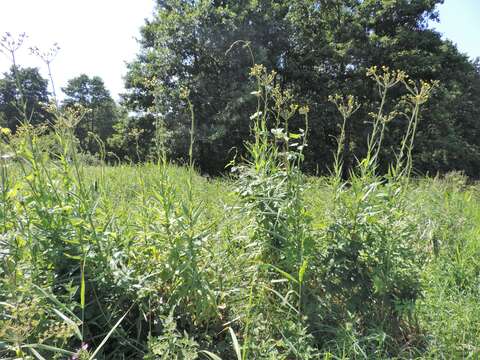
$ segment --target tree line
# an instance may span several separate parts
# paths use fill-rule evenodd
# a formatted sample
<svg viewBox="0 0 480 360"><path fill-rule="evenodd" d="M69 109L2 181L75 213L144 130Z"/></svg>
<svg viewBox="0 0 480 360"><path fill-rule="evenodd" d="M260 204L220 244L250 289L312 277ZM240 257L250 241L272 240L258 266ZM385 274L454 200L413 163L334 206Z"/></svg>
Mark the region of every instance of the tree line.
<svg viewBox="0 0 480 360"><path fill-rule="evenodd" d="M203 172L219 174L232 159L243 155L244 142L250 135L249 116L256 111L255 85L248 75L253 63L260 63L277 72L276 83L310 109L308 146L305 150L304 169L311 173L326 174L331 164L341 119L328 96L336 94L353 95L363 104L346 125L344 157L345 170L366 152L367 136L371 126L370 112L382 101L376 95L375 84L366 79L366 70L372 66L387 66L391 69L404 70L411 78L440 82L425 110L419 124L413 167L421 174L434 174L460 170L473 177L480 177L480 63L470 59L429 25L438 19L437 7L442 0L188 0L156 0L156 13L141 29L140 43L141 49L134 61L129 63L125 83L126 90L117 106L99 78L90 78L84 75L70 81L64 89L65 98L61 106L70 106L78 102L92 110L76 129L80 144L85 151L94 153L99 150L89 134L96 133L107 145L108 149L116 158L143 161L154 156L160 137L172 160L182 162L188 157L190 122L190 115L180 97L181 89L188 88L196 119L194 161ZM16 100L13 70L0 80L0 120L14 131L17 122L11 103ZM385 135L385 145L380 156L380 164L386 170L394 155L390 149L396 146L408 122L400 112L391 122ZM44 102L48 97L46 83L35 69L22 69L19 73L21 79L36 79L25 84L25 95ZM398 91L385 105L394 110L404 94ZM38 109L38 122L46 116ZM302 126L293 119L292 126Z"/></svg>

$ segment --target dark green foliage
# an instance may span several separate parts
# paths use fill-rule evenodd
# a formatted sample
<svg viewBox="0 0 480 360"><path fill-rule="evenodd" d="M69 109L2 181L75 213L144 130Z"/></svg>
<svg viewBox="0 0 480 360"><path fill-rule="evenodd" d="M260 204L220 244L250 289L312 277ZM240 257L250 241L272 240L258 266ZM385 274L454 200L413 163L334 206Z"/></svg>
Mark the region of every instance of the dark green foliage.
<svg viewBox="0 0 480 360"><path fill-rule="evenodd" d="M356 330L361 332L371 327L376 327L392 337L401 335L402 327L415 325L403 323L410 315L416 301L421 294L420 273L421 256L418 252L416 241L419 229L414 225L416 220L407 210L401 196L402 188L397 184L382 184L381 179L370 178L368 184L356 177L351 183L351 188L337 199L337 210L330 215L335 219L325 233L325 250L320 260L323 269L325 296L329 303L336 310L326 309L325 322L348 322L353 313L357 316Z"/></svg>
<svg viewBox="0 0 480 360"><path fill-rule="evenodd" d="M21 123L26 120L33 124L39 124L46 121L49 117L48 112L44 110L42 106L47 104L49 100L48 95L48 81L42 78L37 68L12 67L8 73L4 73L0 81L0 125L10 128L13 132Z"/></svg>
<svg viewBox="0 0 480 360"><path fill-rule="evenodd" d="M140 117L136 117L128 116L127 112L122 110L117 123L113 126L114 130L113 134L109 137L107 143L109 147L118 159L123 160L138 162L151 160L154 156L155 136L156 129L155 124L157 120L154 115L147 115Z"/></svg>
<svg viewBox="0 0 480 360"><path fill-rule="evenodd" d="M252 86L247 81L248 69L254 62L246 51L237 46L226 52L234 42L240 39L251 40L251 46L256 52L256 60L273 68L285 47L286 35L281 23L273 25L284 9L273 7L270 2L234 1L220 2L158 1L158 14L154 21L147 23L142 31L142 52L136 62L130 64L126 83L127 91L124 104L131 110L140 112L139 116L144 116L145 112L153 112L161 115L170 135L169 149L173 158L185 161L188 148L188 132L189 118L178 99L179 88L186 85L191 91L191 98L198 121L195 150L196 164L205 171L216 173L223 170L225 165L237 151L243 153L243 142L249 135L249 123L245 121L244 114L249 113L255 103L248 95Z"/></svg>
<svg viewBox="0 0 480 360"><path fill-rule="evenodd" d="M437 19L435 7L442 0L392 1L387 2L346 0L324 1L303 0L293 1L190 1L172 0L157 2L157 14L142 29L142 50L136 61L129 65L124 102L128 109L137 112L138 126L143 129L146 146L152 146L154 118L148 114L161 114L170 135L169 150L174 159L186 159L188 119L178 99L179 86L188 86L198 119L198 136L195 154L197 165L204 171L218 173L236 153L243 154L243 142L248 139L248 123L241 115L254 112L255 104L247 95L254 85L245 81L253 56L257 62L277 71L281 88L291 88L299 100L310 105L310 140L303 167L308 170L325 172L331 161L340 119L328 101L328 94L348 92L358 97L364 105L346 129L344 168L353 167L353 158L365 155L365 140L369 130L366 114L377 106L373 86L362 81L366 69L374 65L386 65L393 69L403 69L415 79L440 80L440 88L424 113L414 160L416 170L422 173L445 172L454 169L466 171L468 175L479 176L480 155L478 151L480 79L479 70L449 42L442 40L439 34L428 28L428 22ZM398 144L400 134L405 131L406 122L398 121L387 132L379 164L384 171L393 157L392 149ZM251 43L252 54L238 43L232 46L239 39Z"/></svg>
<svg viewBox="0 0 480 360"><path fill-rule="evenodd" d="M98 139L105 143L114 131L113 126L117 122L118 112L114 101L105 87L102 79L97 76L91 78L84 74L70 80L62 90L66 95L61 105L66 108L80 106L88 110L75 128L75 134L79 140L82 149L94 154L100 151Z"/></svg>

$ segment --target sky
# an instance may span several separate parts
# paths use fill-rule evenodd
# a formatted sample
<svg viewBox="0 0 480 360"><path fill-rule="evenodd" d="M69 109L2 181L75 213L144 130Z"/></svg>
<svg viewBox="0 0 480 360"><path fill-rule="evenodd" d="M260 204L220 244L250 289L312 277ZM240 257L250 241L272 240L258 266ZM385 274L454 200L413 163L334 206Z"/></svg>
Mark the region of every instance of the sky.
<svg viewBox="0 0 480 360"><path fill-rule="evenodd" d="M442 33L444 38L449 39L456 44L458 49L473 59L480 57L480 0L445 0L444 4L439 6L440 22L432 24L431 27Z"/></svg>
<svg viewBox="0 0 480 360"><path fill-rule="evenodd" d="M139 48L136 39L140 37L139 29L144 23L146 18L151 18L154 10L154 0L0 0L0 35L8 31L15 35L24 32L29 36L19 54L18 63L25 66L40 67L45 78L47 73L41 60L31 55L28 48L35 45L47 51L56 41L61 48L52 65L52 71L56 88L64 87L68 80L84 73L90 76L100 76L115 99L118 99L118 93L123 91L123 77L126 72L125 62L133 60ZM0 52L0 73L7 71L11 63Z"/></svg>
<svg viewBox="0 0 480 360"><path fill-rule="evenodd" d="M24 32L29 36L24 47L20 52L18 62L23 65L39 67L46 78L47 73L43 63L37 58L29 54L28 47L35 46L45 50L49 49L53 43L57 42L61 49L51 66L57 89L65 86L68 80L83 73L91 76L100 75L115 100L124 89L122 77L126 74L126 62L134 59L139 48L136 40L139 36L139 28L143 25L146 18L152 18L155 0L0 0L0 35L8 31L15 35ZM447 0L439 8L441 22L430 25L456 44L461 51L472 58L480 57L480 0ZM10 65L6 57L0 54L0 73L7 71Z"/></svg>

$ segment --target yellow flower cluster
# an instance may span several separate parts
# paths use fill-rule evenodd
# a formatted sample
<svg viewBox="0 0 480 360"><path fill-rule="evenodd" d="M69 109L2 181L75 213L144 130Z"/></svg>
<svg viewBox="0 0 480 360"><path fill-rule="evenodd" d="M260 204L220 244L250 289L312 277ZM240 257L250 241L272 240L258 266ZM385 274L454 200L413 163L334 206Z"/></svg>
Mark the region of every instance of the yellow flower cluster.
<svg viewBox="0 0 480 360"><path fill-rule="evenodd" d="M258 90L251 93L257 97L270 96L274 103L274 111L285 120L289 119L298 112L301 115L306 116L309 112L308 106L301 106L293 101L293 93L288 89L282 89L279 84L274 84L277 72L273 70L269 73L265 66L260 64L255 64L250 70L250 76L256 78L261 88Z"/></svg>
<svg viewBox="0 0 480 360"><path fill-rule="evenodd" d="M186 87L182 87L180 90L180 95L179 93L180 99L185 100L189 99L190 93L190 89L189 89Z"/></svg>
<svg viewBox="0 0 480 360"><path fill-rule="evenodd" d="M404 71L398 70L390 70L390 68L386 66L382 66L380 69L376 66L372 66L367 71L367 76L375 79L377 83L381 86L386 88L390 88L396 85L401 82L404 82L408 80L408 75Z"/></svg>
<svg viewBox="0 0 480 360"><path fill-rule="evenodd" d="M269 73L267 71L266 67L263 65L259 64L255 64L250 70L250 76L255 78L259 81L262 86L268 86L272 84L275 79L277 75L277 72L273 70Z"/></svg>
<svg viewBox="0 0 480 360"><path fill-rule="evenodd" d="M337 108L341 114L345 119L351 117L360 107L360 105L354 96L350 95L344 96L337 94L333 96L329 96L329 101L333 103Z"/></svg>

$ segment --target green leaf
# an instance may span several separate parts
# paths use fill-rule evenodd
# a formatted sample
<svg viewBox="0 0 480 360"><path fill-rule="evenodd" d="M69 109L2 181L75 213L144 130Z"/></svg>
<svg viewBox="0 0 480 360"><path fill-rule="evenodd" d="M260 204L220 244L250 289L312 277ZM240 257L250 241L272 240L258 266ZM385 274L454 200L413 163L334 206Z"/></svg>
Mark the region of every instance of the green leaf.
<svg viewBox="0 0 480 360"><path fill-rule="evenodd" d="M291 139L299 139L301 138L301 134L289 133L290 140Z"/></svg>
<svg viewBox="0 0 480 360"><path fill-rule="evenodd" d="M297 279L296 279L291 275L277 267L271 264L266 264L266 265L274 270L287 279L297 284L299 283Z"/></svg>
<svg viewBox="0 0 480 360"><path fill-rule="evenodd" d="M54 352L60 353L72 356L76 354L75 353L67 350L48 345L42 344L26 344L28 345L23 345L22 348L33 349L40 349L49 351Z"/></svg>
<svg viewBox="0 0 480 360"><path fill-rule="evenodd" d="M81 280L80 299L81 309L84 310L85 308L85 268L86 254L85 254L81 270Z"/></svg>
<svg viewBox="0 0 480 360"><path fill-rule="evenodd" d="M229 331L232 339L234 349L238 360L242 360L241 351L241 349L237 338L235 334L235 333L231 327L229 327Z"/></svg>
<svg viewBox="0 0 480 360"><path fill-rule="evenodd" d="M302 283L303 283L303 281L304 275L308 266L308 261L309 260L305 259L302 264L302 265L299 270L299 282Z"/></svg>
<svg viewBox="0 0 480 360"><path fill-rule="evenodd" d="M74 226L78 226L84 223L84 220L81 218L75 217L70 219L70 223Z"/></svg>

